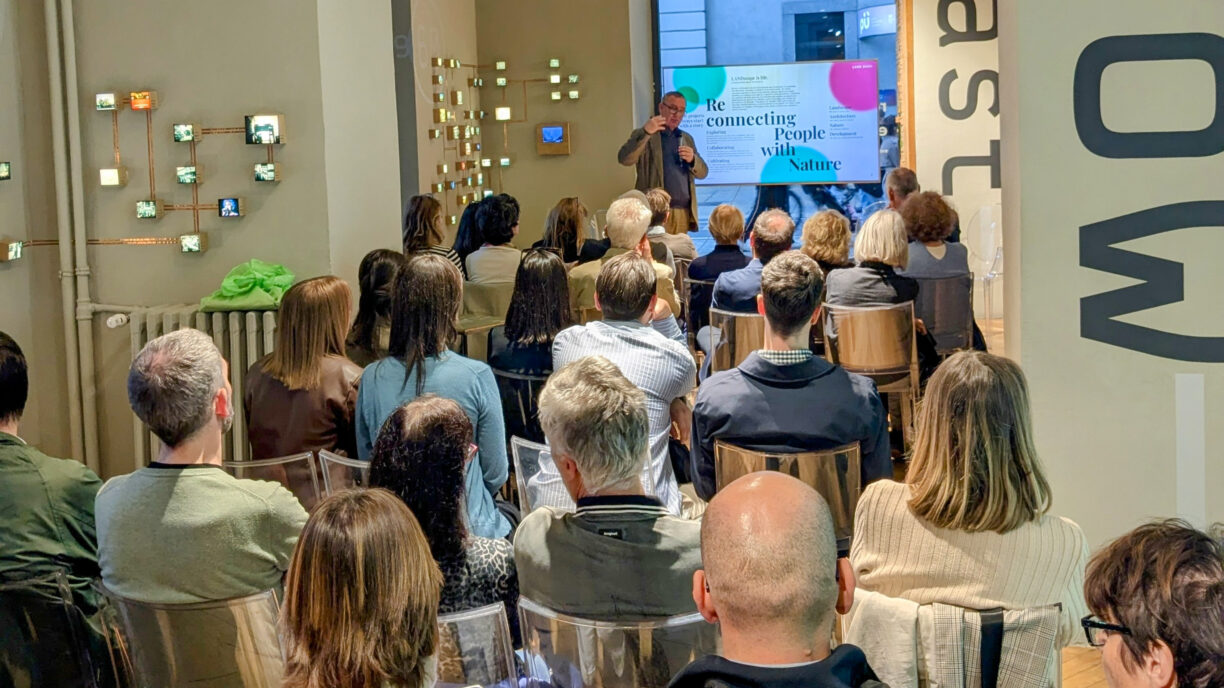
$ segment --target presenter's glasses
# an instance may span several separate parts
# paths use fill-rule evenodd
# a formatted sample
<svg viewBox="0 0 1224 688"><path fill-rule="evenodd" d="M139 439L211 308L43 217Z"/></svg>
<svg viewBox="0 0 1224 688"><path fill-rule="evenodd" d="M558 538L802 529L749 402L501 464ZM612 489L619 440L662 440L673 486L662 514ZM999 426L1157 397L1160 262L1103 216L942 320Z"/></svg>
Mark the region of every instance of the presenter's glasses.
<svg viewBox="0 0 1224 688"><path fill-rule="evenodd" d="M686 108L682 107L677 107L665 102L661 104L661 107L664 111L674 115L684 115L686 112Z"/></svg>

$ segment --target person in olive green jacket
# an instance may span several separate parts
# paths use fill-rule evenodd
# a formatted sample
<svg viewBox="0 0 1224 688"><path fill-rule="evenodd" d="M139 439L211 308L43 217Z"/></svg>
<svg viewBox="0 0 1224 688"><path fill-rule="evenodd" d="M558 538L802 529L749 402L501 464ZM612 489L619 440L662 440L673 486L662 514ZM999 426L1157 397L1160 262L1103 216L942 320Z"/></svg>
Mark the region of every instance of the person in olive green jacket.
<svg viewBox="0 0 1224 688"><path fill-rule="evenodd" d="M18 435L18 426L26 405L29 387L27 363L21 349L9 335L0 331L0 583L48 576L59 570L65 573L73 592L74 602L86 616L96 613L97 601L90 584L99 574L94 512L94 501L101 484L97 475L77 461L52 458L25 443Z"/></svg>
<svg viewBox="0 0 1224 688"><path fill-rule="evenodd" d="M618 152L618 161L622 166L636 166L636 188L644 193L653 188L664 188L670 196L671 213L665 225L668 234L682 234L697 230L697 202L694 179L704 179L708 174L708 166L697 151L692 137L679 128L687 108L687 100L681 92L669 92L664 95L658 107L659 114L651 118L640 128L634 130Z"/></svg>

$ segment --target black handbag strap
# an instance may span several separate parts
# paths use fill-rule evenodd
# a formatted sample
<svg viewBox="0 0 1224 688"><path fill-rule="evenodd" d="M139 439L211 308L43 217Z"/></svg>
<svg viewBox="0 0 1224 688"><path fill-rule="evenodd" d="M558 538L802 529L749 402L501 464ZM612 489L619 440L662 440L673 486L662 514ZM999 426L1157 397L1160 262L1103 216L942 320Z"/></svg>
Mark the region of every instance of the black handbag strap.
<svg viewBox="0 0 1224 688"><path fill-rule="evenodd" d="M1001 660L1002 647L1004 631L1004 609L998 608L979 612L981 633L980 656L981 684L982 688L996 688Z"/></svg>

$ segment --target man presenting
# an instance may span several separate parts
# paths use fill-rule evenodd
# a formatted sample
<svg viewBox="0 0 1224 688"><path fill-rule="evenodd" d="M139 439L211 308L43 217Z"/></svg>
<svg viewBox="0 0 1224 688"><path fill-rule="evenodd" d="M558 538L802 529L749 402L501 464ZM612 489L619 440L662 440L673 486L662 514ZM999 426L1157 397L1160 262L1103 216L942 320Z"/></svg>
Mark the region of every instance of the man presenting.
<svg viewBox="0 0 1224 688"><path fill-rule="evenodd" d="M686 111L687 101L680 92L670 92L664 95L658 107L659 114L649 119L641 128L635 129L618 153L618 161L625 166L636 165L636 188L644 192L652 188L663 188L671 197L671 212L665 226L668 234L679 234L697 230L697 217L694 179L704 179L709 172L705 162L698 154L691 136L679 129Z"/></svg>

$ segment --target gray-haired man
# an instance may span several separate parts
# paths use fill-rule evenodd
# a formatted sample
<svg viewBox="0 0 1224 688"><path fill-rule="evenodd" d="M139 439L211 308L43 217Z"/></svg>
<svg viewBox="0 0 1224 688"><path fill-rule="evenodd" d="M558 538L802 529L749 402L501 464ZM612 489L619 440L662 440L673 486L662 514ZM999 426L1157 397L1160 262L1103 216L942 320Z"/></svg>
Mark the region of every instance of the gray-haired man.
<svg viewBox="0 0 1224 688"><path fill-rule="evenodd" d="M96 501L99 560L104 585L117 594L140 601L173 604L218 600L248 595L279 586L307 515L298 500L278 483L235 479L222 469L223 435L229 430L236 407L228 377L228 366L208 335L186 328L150 341L133 361L128 379L128 397L133 410L161 440L163 446L156 461L134 473L113 478L101 488Z"/></svg>

